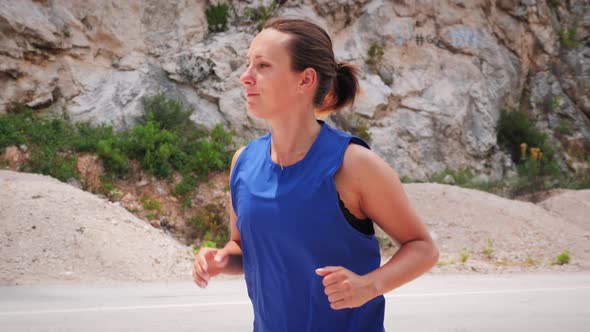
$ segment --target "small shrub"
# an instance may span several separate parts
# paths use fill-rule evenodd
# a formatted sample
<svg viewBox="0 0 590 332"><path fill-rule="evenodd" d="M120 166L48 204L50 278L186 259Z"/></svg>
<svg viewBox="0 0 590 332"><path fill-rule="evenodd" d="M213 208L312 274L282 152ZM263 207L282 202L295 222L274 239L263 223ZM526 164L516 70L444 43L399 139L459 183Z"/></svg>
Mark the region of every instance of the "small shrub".
<svg viewBox="0 0 590 332"><path fill-rule="evenodd" d="M159 213L163 212L162 211L161 204L159 201L148 196L144 195L145 196L142 196L140 200L143 208L148 211L155 211Z"/></svg>
<svg viewBox="0 0 590 332"><path fill-rule="evenodd" d="M570 254L569 250L565 250L557 256L555 261L551 264L554 265L560 265L569 264L570 262Z"/></svg>
<svg viewBox="0 0 590 332"><path fill-rule="evenodd" d="M455 181L455 185L464 186L468 184L474 176L473 171L469 168L465 167L458 170L453 170L448 168L443 171L435 173L430 177L429 182L440 183L445 183L444 179L447 175L451 175Z"/></svg>
<svg viewBox="0 0 590 332"><path fill-rule="evenodd" d="M498 125L498 131L497 135L498 143L509 152L514 162L517 163L521 162L521 145L523 142L532 147L539 147L544 152L545 156L549 158L553 156L553 151L546 143L547 136L539 131L529 119L525 112L514 110L510 111L506 109L501 109Z"/></svg>
<svg viewBox="0 0 590 332"><path fill-rule="evenodd" d="M169 97L162 93L159 93L155 95L146 97L143 98L144 111L144 115L140 120L140 124L145 124L149 121L156 123L162 129L170 131L182 131L192 124L190 117L193 111L191 108L185 108L181 102Z"/></svg>
<svg viewBox="0 0 590 332"><path fill-rule="evenodd" d="M559 96L553 96L550 98L549 107L549 111L553 113L554 112L559 108L561 104L561 100Z"/></svg>
<svg viewBox="0 0 590 332"><path fill-rule="evenodd" d="M579 168L573 176L569 177L564 186L567 188L578 190L586 189L590 189L590 155L586 157L586 164L587 162L586 168Z"/></svg>
<svg viewBox="0 0 590 332"><path fill-rule="evenodd" d="M6 147L12 145L19 146L27 143L27 132L33 117L32 110L29 109L20 113L10 113L0 116L0 150L2 150Z"/></svg>
<svg viewBox="0 0 590 332"><path fill-rule="evenodd" d="M384 53L384 45L380 43L376 42L372 42L367 52L367 56L366 63L369 67L372 70L376 72L378 71L378 67L381 63Z"/></svg>
<svg viewBox="0 0 590 332"><path fill-rule="evenodd" d="M359 114L355 113L347 113L345 117L347 124L345 129L354 135L364 140L365 142L370 143L372 139L371 133L370 133L368 124Z"/></svg>
<svg viewBox="0 0 590 332"><path fill-rule="evenodd" d="M203 239L203 241L211 241L216 244L223 245L229 241L229 229L225 222L225 215L223 206L216 204L209 204L205 206L204 210L201 214L191 217L188 222L190 224L194 227L196 236Z"/></svg>
<svg viewBox="0 0 590 332"><path fill-rule="evenodd" d="M417 181L413 181L409 176L404 175L400 177L400 182L405 183L412 183Z"/></svg>
<svg viewBox="0 0 590 332"><path fill-rule="evenodd" d="M275 12L278 7L277 1L274 1L268 6L261 5L255 8L249 8L251 7L246 8L244 14L250 21L255 23L257 31L261 31L267 21L275 15Z"/></svg>
<svg viewBox="0 0 590 332"><path fill-rule="evenodd" d="M149 121L144 125L138 125L131 130L124 141L124 149L133 157L141 161L143 167L156 176L162 178L170 177L172 171L171 158L174 153L178 153L178 138L176 134L164 129L160 129L155 122Z"/></svg>
<svg viewBox="0 0 590 332"><path fill-rule="evenodd" d="M530 266L534 266L539 264L539 262L535 260L529 255L530 256L527 256L526 262L525 260L526 265Z"/></svg>
<svg viewBox="0 0 590 332"><path fill-rule="evenodd" d="M231 134L225 130L222 124L217 124L212 130L209 138L203 137L185 142L185 151L187 151L190 160L187 161L191 169L195 170L199 175L199 179L205 179L210 171L219 170L223 170L230 167L232 153L230 152L232 138Z"/></svg>
<svg viewBox="0 0 590 332"><path fill-rule="evenodd" d="M178 198L182 198L183 197L194 189L196 184L197 179L193 176L189 174L185 175L184 175L182 180L177 184L172 194Z"/></svg>
<svg viewBox="0 0 590 332"><path fill-rule="evenodd" d="M42 146L40 147L36 147L31 150L31 154L27 164L25 164L22 170L29 172L44 174L51 176L63 182L66 182L72 178L80 180L80 175L76 170L77 157L68 155L58 152L56 148L49 146Z"/></svg>
<svg viewBox="0 0 590 332"><path fill-rule="evenodd" d="M492 239L488 237L486 240L487 246L482 250L482 254L483 254L489 259L491 259L494 251L493 248L493 241Z"/></svg>
<svg viewBox="0 0 590 332"><path fill-rule="evenodd" d="M465 248L462 248L461 252L460 253L460 259L462 264L464 264L469 258L472 253L472 251Z"/></svg>
<svg viewBox="0 0 590 332"><path fill-rule="evenodd" d="M127 157L117 148L113 147L114 141L113 137L108 139L100 140L96 145L96 149L98 156L102 158L106 169L118 175L123 175L128 173L128 166L129 162Z"/></svg>
<svg viewBox="0 0 590 332"><path fill-rule="evenodd" d="M452 261L439 261L436 263L437 267L441 267L449 265L452 265L456 263Z"/></svg>
<svg viewBox="0 0 590 332"><path fill-rule="evenodd" d="M219 32L226 31L227 29L230 13L231 8L229 4L225 3L221 3L221 4L209 6L206 10L206 14L208 25L209 32Z"/></svg>
<svg viewBox="0 0 590 332"><path fill-rule="evenodd" d="M78 136L76 140L73 143L73 147L75 151L80 152L93 152L97 151L97 147L99 142L103 140L111 141L115 141L117 139L117 135L114 131L112 127L108 125L101 124L94 126L89 123L80 123L76 124Z"/></svg>
<svg viewBox="0 0 590 332"><path fill-rule="evenodd" d="M561 120L559 125L556 129L557 133L558 133L561 135L569 135L572 133L571 126L571 122L568 120Z"/></svg>
<svg viewBox="0 0 590 332"><path fill-rule="evenodd" d="M203 241L201 248L206 247L215 248L217 247L217 243L213 241L212 241L207 240Z"/></svg>
<svg viewBox="0 0 590 332"><path fill-rule="evenodd" d="M182 200L181 207L181 211L183 211L188 207L192 207L192 201L191 197L187 196Z"/></svg>
<svg viewBox="0 0 590 332"><path fill-rule="evenodd" d="M575 37L577 33L576 26L572 26L566 29L562 28L559 31L559 35L560 41L562 46L566 48L576 48L579 44L575 41Z"/></svg>
<svg viewBox="0 0 590 332"><path fill-rule="evenodd" d="M104 194L105 194L111 191L116 188L114 180L114 178L110 176L106 175L102 175L101 178L101 186L100 191Z"/></svg>
<svg viewBox="0 0 590 332"><path fill-rule="evenodd" d="M524 112L515 110L511 111L502 108L498 125L498 142L501 147L510 153L512 160L516 163L518 172L520 178L513 190L515 194L542 189L545 187L545 180L550 177L556 177L560 175L559 168L554 158L555 153L552 147L547 142L547 135L540 132L528 118ZM527 155L527 147L531 153Z"/></svg>

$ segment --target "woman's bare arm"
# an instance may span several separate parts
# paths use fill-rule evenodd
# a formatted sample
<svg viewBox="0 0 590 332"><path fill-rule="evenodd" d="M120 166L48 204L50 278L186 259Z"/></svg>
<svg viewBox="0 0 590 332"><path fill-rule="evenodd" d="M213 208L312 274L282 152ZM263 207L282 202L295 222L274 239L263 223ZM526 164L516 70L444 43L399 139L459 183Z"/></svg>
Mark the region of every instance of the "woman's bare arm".
<svg viewBox="0 0 590 332"><path fill-rule="evenodd" d="M412 280L431 269L438 260L438 250L426 227L421 221L406 195L398 175L387 163L374 152L356 144L350 144L346 151L342 167L342 171L352 178L353 187L357 192L359 199L359 205L364 214L371 218L386 233L399 244L400 248L388 262L379 268L365 275L373 286L373 295L378 296L388 292Z"/></svg>
<svg viewBox="0 0 590 332"><path fill-rule="evenodd" d="M225 274L242 274L243 272L242 254L240 236L236 224L237 220L237 216L234 210L230 193L229 203L230 217L230 239L223 249L229 254L229 260L227 265L221 272ZM230 179L237 159L245 147L242 147L236 151L232 159L230 171Z"/></svg>

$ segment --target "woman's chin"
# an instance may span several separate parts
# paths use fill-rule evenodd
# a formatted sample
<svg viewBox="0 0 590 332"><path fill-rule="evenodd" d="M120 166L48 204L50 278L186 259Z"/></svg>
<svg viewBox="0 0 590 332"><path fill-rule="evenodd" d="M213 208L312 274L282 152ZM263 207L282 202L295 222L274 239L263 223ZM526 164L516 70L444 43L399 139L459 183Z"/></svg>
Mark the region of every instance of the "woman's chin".
<svg viewBox="0 0 590 332"><path fill-rule="evenodd" d="M247 107L247 111L251 116L262 119L266 119L266 117L264 113L257 107L253 105L249 104L247 104L246 109Z"/></svg>

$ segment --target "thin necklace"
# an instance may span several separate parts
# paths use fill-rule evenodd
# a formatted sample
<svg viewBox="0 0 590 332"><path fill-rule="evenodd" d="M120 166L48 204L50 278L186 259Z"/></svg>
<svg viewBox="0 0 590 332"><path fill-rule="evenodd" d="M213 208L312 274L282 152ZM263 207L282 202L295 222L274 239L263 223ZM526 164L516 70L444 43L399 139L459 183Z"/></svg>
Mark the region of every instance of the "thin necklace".
<svg viewBox="0 0 590 332"><path fill-rule="evenodd" d="M277 161L280 167L281 167L281 171L285 170L284 169L283 163L279 157L278 153L275 152L275 153L277 157ZM304 152L302 151L303 152L299 152L298 155L300 155Z"/></svg>
<svg viewBox="0 0 590 332"><path fill-rule="evenodd" d="M277 157L277 162L281 168L281 171L285 170L284 169L283 163L281 161L279 157L279 155L276 151L276 149L273 149L273 152L274 150ZM303 152L300 152L296 155L298 156L306 151L301 151ZM316 137L319 136L319 132L314 139L314 140L318 138ZM307 151L308 153L310 148L311 150L311 146L309 146ZM272 138L271 140L271 149L272 147ZM320 127L320 131L321 133L321 129ZM313 141L312 144L313 146Z"/></svg>

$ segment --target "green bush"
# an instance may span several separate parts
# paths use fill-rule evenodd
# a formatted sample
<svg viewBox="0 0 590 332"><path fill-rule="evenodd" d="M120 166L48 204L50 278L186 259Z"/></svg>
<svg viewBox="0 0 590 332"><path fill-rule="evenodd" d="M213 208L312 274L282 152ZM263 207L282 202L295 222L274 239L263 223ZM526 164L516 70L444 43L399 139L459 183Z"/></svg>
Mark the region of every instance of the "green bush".
<svg viewBox="0 0 590 332"><path fill-rule="evenodd" d="M367 57L366 62L370 69L376 72L378 71L378 67L380 64L382 60L384 53L384 47L385 46L380 43L376 42L372 42L367 52Z"/></svg>
<svg viewBox="0 0 590 332"><path fill-rule="evenodd" d="M573 26L566 29L562 28L559 31L559 35L560 41L563 47L568 48L576 48L579 44L575 41L575 37L577 33L576 27L574 26Z"/></svg>
<svg viewBox="0 0 590 332"><path fill-rule="evenodd" d="M87 123L72 124L63 117L46 118L36 115L31 109L18 105L8 114L0 115L0 151L8 146L25 144L31 150L31 161L23 169L54 176L64 181L71 177L78 177L75 171L75 155L80 152L97 153L104 163L108 173L120 177L128 173L130 159L138 160L144 168L157 177L168 178L174 170L188 176L193 176L199 180L205 179L210 171L221 171L229 169L233 152L232 133L225 130L221 123L210 130L196 127L189 117L192 111L183 107L180 103L162 94L144 99L146 114L137 126L129 130L115 132L111 126L104 125L92 126ZM187 190L181 187L180 191Z"/></svg>
<svg viewBox="0 0 590 332"><path fill-rule="evenodd" d="M557 256L555 261L551 263L553 264L551 265L562 265L569 264L569 263L571 259L569 250L565 250Z"/></svg>
<svg viewBox="0 0 590 332"><path fill-rule="evenodd" d="M97 151L97 145L100 141L105 140L109 140L113 141L117 139L117 136L112 127L104 124L93 126L88 123L79 123L75 126L77 126L78 138L73 143L73 147L75 151L82 152L93 152Z"/></svg>
<svg viewBox="0 0 590 332"><path fill-rule="evenodd" d="M429 182L440 183L445 183L444 179L447 175L451 175L454 180L456 185L463 186L467 185L471 181L474 176L473 172L468 168L463 168L459 170L454 170L447 168L444 171L438 172L431 176Z"/></svg>
<svg viewBox="0 0 590 332"><path fill-rule="evenodd" d="M19 146L22 144L28 144L27 138L28 126L31 121L32 115L32 109L21 113L10 113L6 115L0 116L0 151L4 149L5 147L13 145Z"/></svg>
<svg viewBox="0 0 590 332"><path fill-rule="evenodd" d="M68 123L62 118L39 118L32 110L21 105L15 105L11 112L0 117L0 150L12 145L20 146L24 143L30 150L30 157L26 165L21 165L21 170L48 175L65 182L72 178L80 179L75 167L77 159L72 153L72 143L78 137L74 126Z"/></svg>
<svg viewBox="0 0 590 332"><path fill-rule="evenodd" d="M160 213L162 212L161 204L158 200L154 199L149 196L142 196L140 200L142 204L143 209L149 211L154 211Z"/></svg>
<svg viewBox="0 0 590 332"><path fill-rule="evenodd" d="M422 181L420 181L414 180L408 176L404 175L400 177L400 182L405 183L403 184L412 183L416 182L417 183Z"/></svg>
<svg viewBox="0 0 590 332"><path fill-rule="evenodd" d="M172 194L178 198L186 197L185 196L185 195L192 191L195 187L197 179L193 176L189 174L185 175L183 175L183 179L177 184Z"/></svg>
<svg viewBox="0 0 590 332"><path fill-rule="evenodd" d="M470 250L466 248L462 248L460 252L460 259L462 264L464 264L469 258L473 252Z"/></svg>
<svg viewBox="0 0 590 332"><path fill-rule="evenodd" d="M482 250L482 254L486 256L486 258L491 259L493 255L494 250L493 249L493 242L494 242L491 238L487 237L486 240L487 246L483 249Z"/></svg>
<svg viewBox="0 0 590 332"><path fill-rule="evenodd" d="M539 163L539 173L536 175L544 175L557 176L560 172L554 157L555 153L553 149L547 141L547 135L540 132L528 118L525 112L515 110L509 111L505 109L501 109L498 125L498 131L497 136L498 144L510 154L513 161L518 165L526 162L527 158L522 158L522 149L521 144L525 143L527 148L539 148L543 155ZM528 165L520 168L521 171L535 170L535 166L530 163Z"/></svg>
<svg viewBox="0 0 590 332"><path fill-rule="evenodd" d="M274 1L268 6L261 5L255 8L251 8L249 7L245 9L244 15L251 21L256 23L256 27L257 31L261 31L267 21L275 15L275 12L278 7L278 2Z"/></svg>
<svg viewBox="0 0 590 332"><path fill-rule="evenodd" d="M156 176L162 178L166 178L170 176L172 170L171 157L174 152L178 152L178 138L176 134L164 129L159 129L158 125L152 121L148 121L145 125L138 125L130 131L123 141L123 149L133 158L141 161L143 167Z"/></svg>
<svg viewBox="0 0 590 332"><path fill-rule="evenodd" d="M66 151L72 147L72 143L77 139L77 133L76 128L62 117L47 117L43 118L38 116L30 109L24 108L0 117L0 148L12 145L26 144L27 146L40 145L47 145L52 147L61 151Z"/></svg>
<svg viewBox="0 0 590 332"><path fill-rule="evenodd" d="M369 130L369 126L365 120L357 113L347 113L345 116L346 123L344 129L349 132L353 135L357 136L365 141L365 142L369 143L373 140L371 134Z"/></svg>
<svg viewBox="0 0 590 332"><path fill-rule="evenodd" d="M206 14L208 25L209 32L221 32L227 30L228 20L229 22L230 10L231 8L229 4L225 3L221 3L221 4L209 6L206 10Z"/></svg>
<svg viewBox="0 0 590 332"><path fill-rule="evenodd" d="M554 112L558 109L561 103L561 98L558 96L552 96L549 100L549 111L553 113Z"/></svg>
<svg viewBox="0 0 590 332"><path fill-rule="evenodd" d="M128 173L128 166L129 162L127 157L121 152L119 148L113 146L114 142L114 138L110 138L101 140L95 145L98 156L102 158L106 169L120 176Z"/></svg>
<svg viewBox="0 0 590 332"><path fill-rule="evenodd" d="M586 162L587 164L585 168L581 166L572 176L566 177L568 178L562 182L563 186L570 189L580 190L583 189L590 189L590 154L586 158Z"/></svg>
<svg viewBox="0 0 590 332"><path fill-rule="evenodd" d="M210 241L215 243L212 247L217 245L222 246L229 241L229 228L225 222L225 215L223 206L219 204L208 204L205 208L204 212L189 219L188 223L194 227L197 237L203 239L203 241Z"/></svg>
<svg viewBox="0 0 590 332"><path fill-rule="evenodd" d="M193 122L189 119L193 111L191 108L185 108L182 103L174 99L168 97L162 93L157 93L159 94L143 98L144 114L140 119L139 124L145 124L149 121L151 121L158 124L161 129L172 131L183 131L188 129Z"/></svg>
<svg viewBox="0 0 590 332"><path fill-rule="evenodd" d="M37 173L51 176L63 182L67 182L71 178L79 179L80 177L76 169L77 158L73 156L66 156L61 153L55 148L49 145L38 147L36 146L32 148L28 163L23 166L21 170L28 172Z"/></svg>
<svg viewBox="0 0 590 332"><path fill-rule="evenodd" d="M561 120L559 125L557 129L556 127L556 132L562 135L569 135L572 133L571 128L571 122L568 120Z"/></svg>

